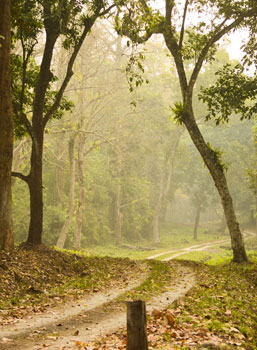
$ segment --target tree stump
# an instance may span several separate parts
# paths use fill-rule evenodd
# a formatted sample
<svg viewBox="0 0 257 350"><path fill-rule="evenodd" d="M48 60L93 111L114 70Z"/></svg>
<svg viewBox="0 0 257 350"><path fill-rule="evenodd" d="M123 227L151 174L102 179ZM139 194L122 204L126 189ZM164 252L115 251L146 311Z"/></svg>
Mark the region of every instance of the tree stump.
<svg viewBox="0 0 257 350"><path fill-rule="evenodd" d="M147 333L146 313L146 309L145 302L141 300L135 301L128 301L127 304L127 350L148 350Z"/></svg>

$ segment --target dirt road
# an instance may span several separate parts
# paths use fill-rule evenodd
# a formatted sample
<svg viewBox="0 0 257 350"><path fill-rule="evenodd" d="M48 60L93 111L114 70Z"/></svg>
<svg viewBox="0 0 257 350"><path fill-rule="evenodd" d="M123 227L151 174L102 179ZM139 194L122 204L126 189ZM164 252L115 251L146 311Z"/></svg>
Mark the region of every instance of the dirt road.
<svg viewBox="0 0 257 350"><path fill-rule="evenodd" d="M134 288L141 283L146 276L142 276L142 280L131 282L130 286L111 291L105 294L99 293L93 296L84 298L70 305L66 305L64 310L60 308L41 315L34 315L30 318L20 320L13 325L3 327L0 331L0 350L40 350L44 349L59 350L67 350L76 349L76 342L81 342L89 344L86 349L91 350L90 342L100 337L121 327L125 326L126 322L126 316L125 305L121 306L113 301L114 299L126 291ZM195 282L195 276L193 271L189 268L177 263L177 268L179 278L162 294L147 302L147 312L151 312L155 308L159 310L164 309L175 300L183 296L191 289Z"/></svg>
<svg viewBox="0 0 257 350"><path fill-rule="evenodd" d="M207 243L204 243L191 246L188 247L175 250L170 250L148 257L148 259L151 259L160 258L161 261L169 261L179 256L184 255L191 252L204 251L219 245L230 244L231 241L229 237L228 239L219 240ZM256 237L256 234L252 232L245 232L244 235L244 239L245 241L251 238ZM162 256L166 256L162 258L161 259L160 257Z"/></svg>

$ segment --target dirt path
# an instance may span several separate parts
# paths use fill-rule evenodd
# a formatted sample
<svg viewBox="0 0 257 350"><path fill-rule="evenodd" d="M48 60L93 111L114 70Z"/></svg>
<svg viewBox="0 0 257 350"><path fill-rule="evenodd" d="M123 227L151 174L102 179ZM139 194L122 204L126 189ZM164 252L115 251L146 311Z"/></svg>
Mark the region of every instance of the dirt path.
<svg viewBox="0 0 257 350"><path fill-rule="evenodd" d="M165 256L170 254L171 255L165 258L160 258L161 261L169 261L176 258L177 257L186 254L190 252L204 251L217 245L230 243L231 241L229 238L227 239L214 241L212 242L199 244L175 250L171 250L154 255L151 256L146 259L154 259L158 257ZM251 238L256 237L256 234L252 232L245 232L244 235L244 240L247 240Z"/></svg>
<svg viewBox="0 0 257 350"><path fill-rule="evenodd" d="M76 342L88 343L105 334L115 330L120 327L125 326L126 318L125 305L121 306L113 301L114 298L128 290L134 288L141 283L146 276L142 276L142 280L133 282L130 287L118 289L109 293L101 294L100 293L67 306L63 309L59 309L40 315L35 315L29 319L20 320L15 325L3 327L0 331L0 350L36 350L49 349L53 350L76 349ZM169 287L167 291L147 303L147 313L156 308L160 310L164 309L175 300L185 295L189 289L191 289L195 282L195 275L191 268L182 265L178 263L177 268L179 278ZM89 344L88 349L91 349Z"/></svg>

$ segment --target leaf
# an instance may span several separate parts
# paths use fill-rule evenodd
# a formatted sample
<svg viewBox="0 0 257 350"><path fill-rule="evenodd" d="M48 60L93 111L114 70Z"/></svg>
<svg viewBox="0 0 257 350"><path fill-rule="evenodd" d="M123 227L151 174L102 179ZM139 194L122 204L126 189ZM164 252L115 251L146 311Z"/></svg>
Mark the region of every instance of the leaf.
<svg viewBox="0 0 257 350"><path fill-rule="evenodd" d="M152 316L156 319L161 317L162 316L162 312L156 309L153 309L152 312Z"/></svg>
<svg viewBox="0 0 257 350"><path fill-rule="evenodd" d="M169 312L167 312L166 315L167 320L169 325L172 326L174 326L175 322L175 319L173 315Z"/></svg>

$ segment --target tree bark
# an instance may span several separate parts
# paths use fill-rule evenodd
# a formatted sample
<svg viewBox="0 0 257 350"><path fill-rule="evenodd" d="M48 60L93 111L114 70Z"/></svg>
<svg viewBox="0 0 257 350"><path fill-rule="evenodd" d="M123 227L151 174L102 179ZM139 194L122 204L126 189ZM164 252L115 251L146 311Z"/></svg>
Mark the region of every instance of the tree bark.
<svg viewBox="0 0 257 350"><path fill-rule="evenodd" d="M174 165L176 157L177 151L181 137L185 129L184 127L179 127L181 128L177 128L175 132L176 134L174 138L174 141L171 148L170 161L170 165L164 193L162 204L161 214L161 218L163 222L165 221L166 211L167 213L168 199L168 195L170 191L172 183L172 179L174 171Z"/></svg>
<svg viewBox="0 0 257 350"><path fill-rule="evenodd" d="M31 164L30 174L29 174L27 183L28 183L30 194L30 218L29 231L27 241L28 244L36 245L42 243L43 219L43 194L42 171L43 143L43 133L39 133L38 138L33 137L32 144L32 148L30 164Z"/></svg>
<svg viewBox="0 0 257 350"><path fill-rule="evenodd" d="M183 130L175 130L176 134L174 138L174 141L170 148L169 152L166 156L166 160L164 164L160 182L160 187L158 199L155 208L153 220L153 238L154 244L160 243L159 230L159 225L160 219L164 219L166 213L168 200L168 196L171 186L174 169L174 164L176 153ZM167 163L169 163L168 175L166 177L167 167Z"/></svg>
<svg viewBox="0 0 257 350"><path fill-rule="evenodd" d="M196 240L198 239L197 233L200 220L201 206L201 205L199 202L197 205L196 212L195 223L194 228L194 232L193 239Z"/></svg>
<svg viewBox="0 0 257 350"><path fill-rule="evenodd" d="M116 217L115 234L116 238L116 245L121 245L122 233L123 215L121 211L121 199L122 195L121 182L121 172L120 165L118 165L118 175L117 194L117 199L116 204L117 208Z"/></svg>
<svg viewBox="0 0 257 350"><path fill-rule="evenodd" d="M11 250L13 247L13 232L12 217L11 176L13 145L13 123L12 106L10 88L10 42L11 44L10 35L10 0L0 1L0 81L0 250Z"/></svg>
<svg viewBox="0 0 257 350"><path fill-rule="evenodd" d="M148 350L147 332L146 309L145 302L141 300L131 301L127 302L127 350Z"/></svg>
<svg viewBox="0 0 257 350"><path fill-rule="evenodd" d="M223 236L225 233L225 231L227 226L225 214L223 212L222 219L220 225L219 231Z"/></svg>
<svg viewBox="0 0 257 350"><path fill-rule="evenodd" d="M226 218L227 224L231 238L231 242L233 253L233 262L242 262L247 261L247 257L243 241L243 238L236 217L233 205L232 197L230 195L223 167L222 166L217 158L217 156L214 151L210 149L206 143L196 123L193 113L192 105L188 106L186 115L183 117L183 121L189 133L192 140L202 157L214 181L216 187L220 196L222 204Z"/></svg>
<svg viewBox="0 0 257 350"><path fill-rule="evenodd" d="M58 27L55 22L55 25L51 24L49 28L46 28L46 41L39 75L38 82L35 88L35 95L33 103L33 110L32 123L30 133L32 140L32 147L30 163L31 167L30 172L27 178L30 194L30 221L27 242L29 244L37 245L42 243L43 223L43 181L42 176L43 172L43 161L44 127L43 117L45 104L45 97L47 89L52 78L52 74L50 70L54 47L59 35Z"/></svg>
<svg viewBox="0 0 257 350"><path fill-rule="evenodd" d="M84 178L83 164L84 156L85 135L81 133L80 137L78 144L78 184L79 188L78 189L78 206L76 218L76 224L74 234L74 244L73 242L74 249L79 250L81 246L81 236L83 221L83 215L85 208L85 199Z"/></svg>
<svg viewBox="0 0 257 350"><path fill-rule="evenodd" d="M153 223L153 240L154 244L156 244L160 243L159 230L159 218L161 214L162 202L164 194L164 185L165 169L165 165L164 167L161 176L160 183L160 187L159 194L155 208L154 212Z"/></svg>
<svg viewBox="0 0 257 350"><path fill-rule="evenodd" d="M74 148L75 138L73 135L69 143L69 148L70 168L70 181L69 202L69 206L68 215L62 228L61 231L60 235L56 244L57 248L63 249L67 236L70 225L73 217L74 209L74 197L75 179L76 161L74 155Z"/></svg>

